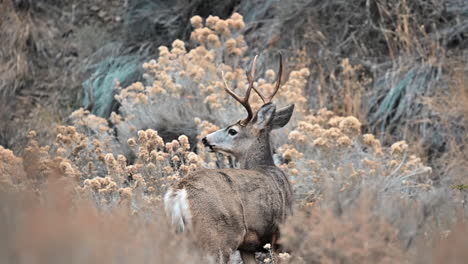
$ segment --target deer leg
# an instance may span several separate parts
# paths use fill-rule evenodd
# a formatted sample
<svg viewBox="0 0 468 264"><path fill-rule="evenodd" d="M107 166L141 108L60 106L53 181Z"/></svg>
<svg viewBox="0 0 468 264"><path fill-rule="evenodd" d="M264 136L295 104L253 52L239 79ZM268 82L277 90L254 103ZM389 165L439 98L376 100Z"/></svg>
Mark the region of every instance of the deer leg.
<svg viewBox="0 0 468 264"><path fill-rule="evenodd" d="M241 257L242 260L244 264L256 264L255 255L255 253L244 251L240 251Z"/></svg>
<svg viewBox="0 0 468 264"><path fill-rule="evenodd" d="M228 264L230 259L230 252L224 250L220 250L218 254L218 263L223 264Z"/></svg>

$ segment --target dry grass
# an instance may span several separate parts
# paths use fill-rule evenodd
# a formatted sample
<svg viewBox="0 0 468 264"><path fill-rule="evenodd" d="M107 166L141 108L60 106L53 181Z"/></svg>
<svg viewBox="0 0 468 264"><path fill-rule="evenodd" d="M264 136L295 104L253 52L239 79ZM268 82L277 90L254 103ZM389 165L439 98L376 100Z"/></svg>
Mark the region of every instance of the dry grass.
<svg viewBox="0 0 468 264"><path fill-rule="evenodd" d="M78 263L145 263L149 262L168 263L185 263L190 262L209 263L208 259L203 260L197 252L184 237L175 235L161 214L164 211L160 203L154 203L150 208L135 210L130 202L124 202L117 206L103 208L97 205L92 199L81 197L74 190L76 183L71 179L61 178L48 181L47 186L39 189L35 192L29 185L6 192L2 191L2 209L0 215L2 222L2 232L0 258L3 263L61 263L65 262Z"/></svg>
<svg viewBox="0 0 468 264"><path fill-rule="evenodd" d="M291 2L285 1L270 10L274 15L264 24L253 24L257 32L251 39L257 39L257 34L263 35L261 47L269 45L274 49L288 50L296 65L306 65L311 71L306 93L312 107L316 109L325 107L341 115L352 115L358 117L363 123L365 129L375 134L386 144L403 139L415 143L411 147L415 149L430 163L446 162L446 158L436 161L438 157L451 149L446 144L456 138L460 146L460 135L464 129L443 120L453 120L454 109L443 110L447 115L442 118L440 110L434 109L431 103L447 96L447 91L461 85L466 88L466 78L460 78L466 71L467 52L466 29L468 25L468 14L465 1L346 1L338 0L328 1L302 0ZM445 105L457 105L456 109L463 108L466 104L460 100L446 101ZM456 114L458 124L466 123L466 114L462 110ZM444 177L445 173L435 166L435 170Z"/></svg>
<svg viewBox="0 0 468 264"><path fill-rule="evenodd" d="M373 213L371 207L374 203L370 200L358 201L358 207L337 216L331 208L324 208L312 207L308 209L304 209L296 214L283 229L284 235L282 242L290 248L293 253L290 263L403 263L405 254L403 249L398 239L398 231L382 217Z"/></svg>
<svg viewBox="0 0 468 264"><path fill-rule="evenodd" d="M322 9L305 9L309 5L319 5L313 1L299 1L290 9L319 14L293 51L301 57L287 62L292 70L283 76L284 84L275 101L279 107L296 103L295 115L289 125L275 134L275 163L289 174L295 190L296 212L283 227L281 243L287 254L258 256L258 260L265 263L388 263L438 263L444 258L456 263L463 258L465 240L459 233L465 231L467 184L464 177L467 166L465 122L467 113L466 56L456 61L433 34L417 27L418 23L438 16L439 8L425 17L407 15L418 9L427 10L436 2L418 8L417 3L401 1L394 5L387 1L366 1L377 6L366 6L371 13L356 12L357 3L338 1L322 2ZM237 166L230 158L205 152L196 140L210 132L237 120L245 113L224 93L221 71L234 89L246 89L245 71L250 67L251 58L245 34L253 25L246 25L241 15L235 13L227 19L211 16L205 19L196 16L191 19L193 29L190 42L174 40L171 47L160 46L159 57L144 64L143 80L126 87L118 86L116 98L121 105L119 113L112 113L108 120L94 115L84 109L78 109L69 116L70 126L55 126L53 111L40 111L32 117L43 123L53 140L42 144L43 134L35 131L28 133L28 145L17 154L0 146L0 215L1 219L0 260L7 263L60 263L71 260L78 263L118 262L209 263L185 235L176 235L166 221L161 204L162 195L170 184L201 167L211 168ZM260 56L256 85L263 91L272 90L275 79L276 60ZM445 149L425 148L440 154L432 156L419 155L413 151L421 148L420 142L407 135L407 131L443 142ZM367 132L367 116L371 124L394 136L380 141L379 136ZM20 59L25 46L18 45L13 49L0 50ZM330 27L350 22L348 32L331 32ZM329 44L352 55L338 58ZM4 62L6 76L20 73ZM292 23L288 8L279 18ZM368 15L370 23L361 28L351 26L363 22ZM340 12L321 21L333 7ZM311 23L312 16L308 13L297 18ZM334 112L322 108L314 112L312 106L331 106ZM260 106L259 97L252 100L255 109ZM318 50L303 49L307 43ZM310 56L320 50L325 51L319 56ZM22 79L16 75L7 80ZM448 89L437 90L438 84ZM371 56L372 61L359 60ZM406 77L409 84L401 86ZM382 53L386 59L376 58Z"/></svg>

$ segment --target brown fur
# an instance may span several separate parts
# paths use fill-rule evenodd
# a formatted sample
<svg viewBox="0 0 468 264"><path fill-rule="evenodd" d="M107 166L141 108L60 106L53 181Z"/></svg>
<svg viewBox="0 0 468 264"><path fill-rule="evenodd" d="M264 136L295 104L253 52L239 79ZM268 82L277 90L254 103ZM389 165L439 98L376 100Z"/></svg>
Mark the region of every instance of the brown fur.
<svg viewBox="0 0 468 264"><path fill-rule="evenodd" d="M193 234L202 248L214 254L228 255L232 251L238 250L249 252L263 251L263 246L268 243L272 243L273 239L277 235L279 226L291 212L292 192L289 182L285 174L275 166L262 166L252 170L229 169L215 170L201 170L188 176L179 182L176 189L186 188L192 220Z"/></svg>
<svg viewBox="0 0 468 264"><path fill-rule="evenodd" d="M276 106L270 102L263 105L253 118L248 101L249 90L243 100L233 95L247 110L249 114L247 119L212 133L201 141L213 151L223 151L231 154L239 160L241 169L231 169L201 170L188 175L173 187L173 192L182 193L178 190L185 190L188 207L184 213L191 216L188 224L191 228L190 232L201 248L218 257L221 262L226 263L232 251L239 250L244 263L255 263L255 252L263 250L263 246L268 243L274 246L279 236L279 226L292 211L292 189L286 175L276 166L273 161L269 135L271 130L282 127L288 123L293 112L294 105L276 111ZM175 215L181 215L180 206L175 209ZM251 80L250 89L254 86ZM227 91L232 95L232 90Z"/></svg>
<svg viewBox="0 0 468 264"><path fill-rule="evenodd" d="M274 246L279 235L279 226L292 211L292 189L286 175L274 164L271 151L269 133L272 128L267 126L263 128L256 122L245 127L237 126L240 143L235 141L232 152L236 153L242 169L220 169L212 170L206 169L195 172L185 177L173 187L174 192L185 188L191 216L190 231L201 248L227 262L232 251L239 250L245 263L254 263L254 252L263 251L263 246L268 243ZM274 113L274 106L270 106L270 113ZM222 135L214 139L224 141Z"/></svg>

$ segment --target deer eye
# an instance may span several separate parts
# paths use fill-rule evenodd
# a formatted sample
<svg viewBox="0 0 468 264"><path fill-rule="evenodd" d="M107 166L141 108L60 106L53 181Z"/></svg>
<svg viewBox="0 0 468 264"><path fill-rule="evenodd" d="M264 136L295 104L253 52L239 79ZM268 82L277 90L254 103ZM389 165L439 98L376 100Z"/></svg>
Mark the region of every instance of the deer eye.
<svg viewBox="0 0 468 264"><path fill-rule="evenodd" d="M228 132L229 135L233 136L237 134L238 132L234 129L229 129Z"/></svg>

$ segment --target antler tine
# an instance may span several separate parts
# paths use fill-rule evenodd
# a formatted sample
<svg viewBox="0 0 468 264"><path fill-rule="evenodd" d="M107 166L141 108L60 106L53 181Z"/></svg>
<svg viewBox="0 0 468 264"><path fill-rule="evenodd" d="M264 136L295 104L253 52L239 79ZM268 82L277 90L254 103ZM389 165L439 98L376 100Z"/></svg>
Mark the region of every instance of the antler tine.
<svg viewBox="0 0 468 264"><path fill-rule="evenodd" d="M251 69L250 74L250 76L246 73L249 84L249 85L248 89L246 93L246 97L249 98L252 88L255 89L254 86L254 81L256 69L256 63L258 56L259 55L256 55L253 60Z"/></svg>
<svg viewBox="0 0 468 264"><path fill-rule="evenodd" d="M253 87L254 91L259 95L262 100L264 104L270 103L274 96L275 96L279 89L281 84L282 70L283 69L282 62L282 55L280 54L279 68L277 76L277 81L275 87L274 92L268 97L263 96L255 87Z"/></svg>
<svg viewBox="0 0 468 264"><path fill-rule="evenodd" d="M225 90L235 99L244 106L245 109L247 110L248 116L244 119L240 121L240 124L244 126L253 118L253 112L251 107L249 103L249 99L251 91L253 87L253 77L255 74L255 68L256 62L258 55L254 58L252 65L251 71L251 75L250 77L247 73L247 76L249 82L249 86L244 97L245 98L241 98L232 91L227 83L224 76L224 72L222 72L222 78L225 86Z"/></svg>

